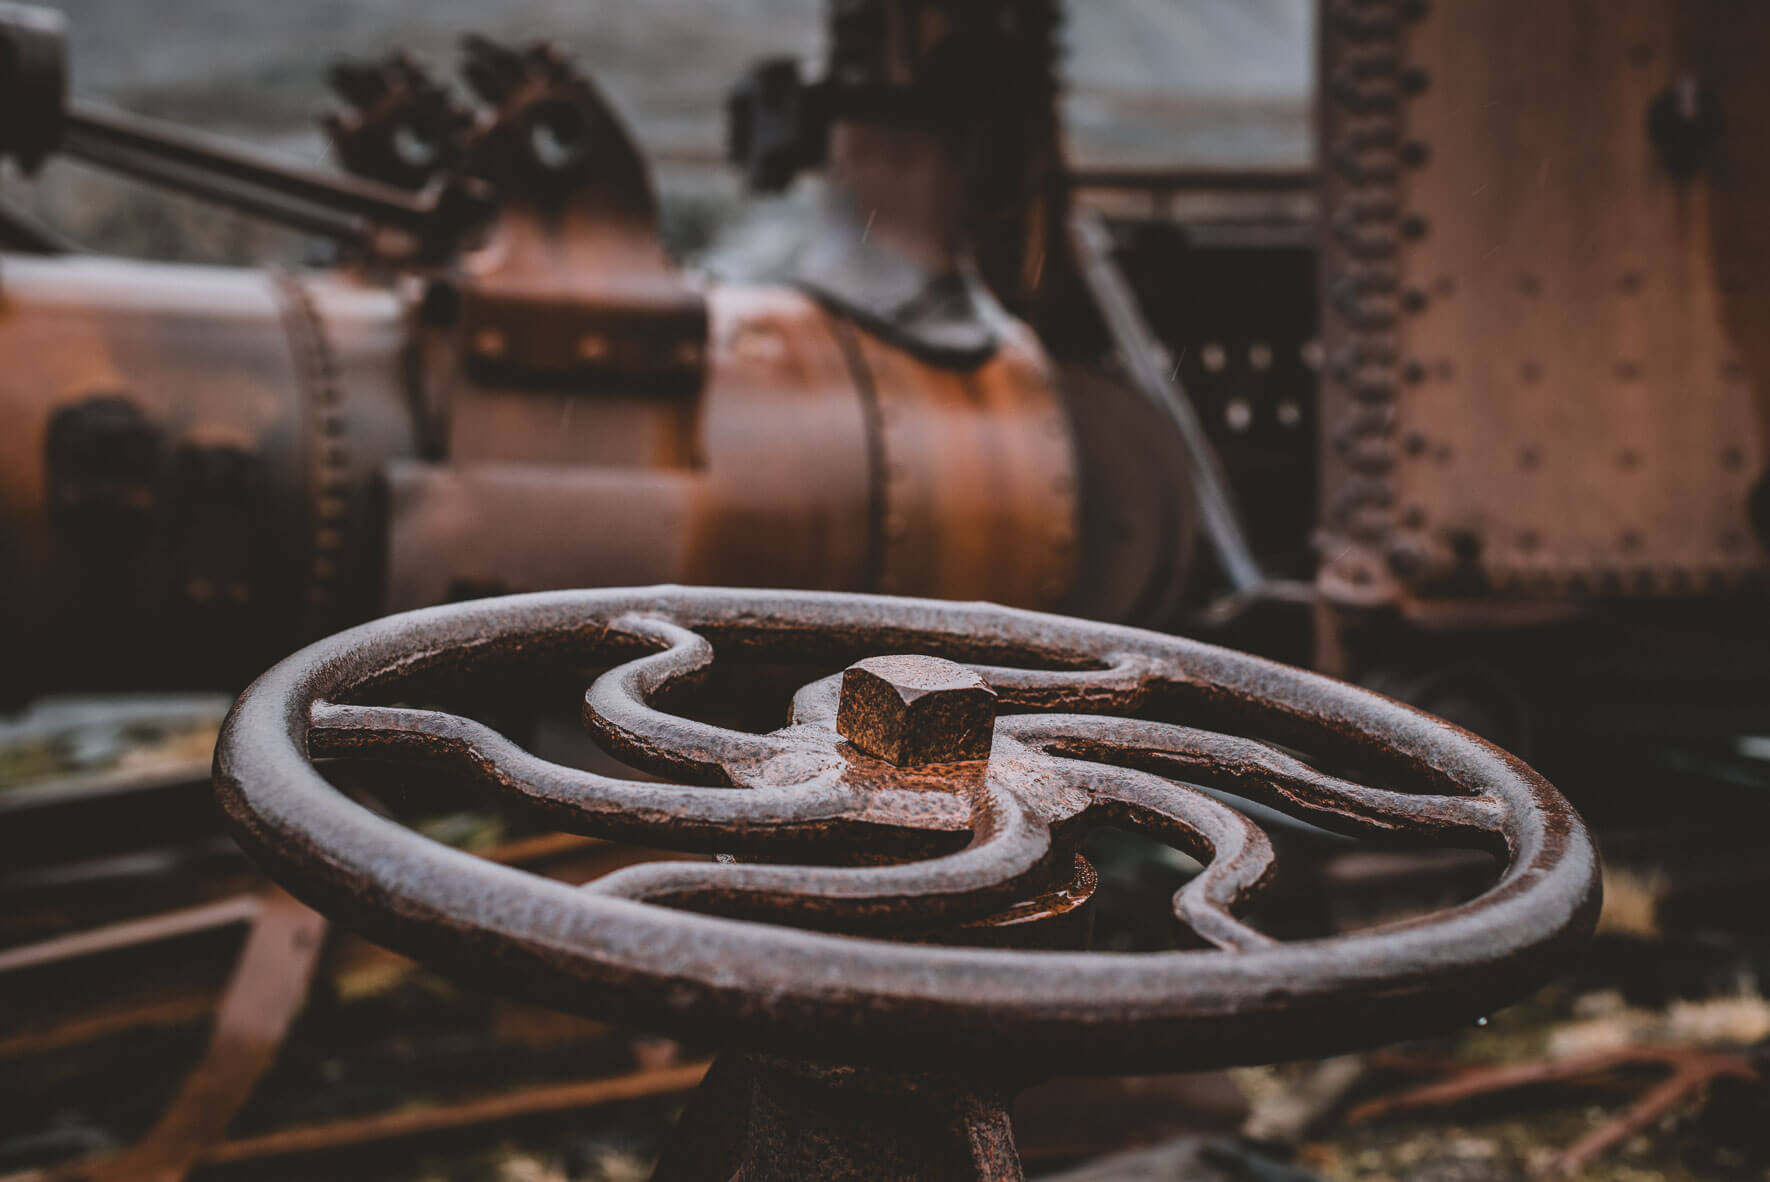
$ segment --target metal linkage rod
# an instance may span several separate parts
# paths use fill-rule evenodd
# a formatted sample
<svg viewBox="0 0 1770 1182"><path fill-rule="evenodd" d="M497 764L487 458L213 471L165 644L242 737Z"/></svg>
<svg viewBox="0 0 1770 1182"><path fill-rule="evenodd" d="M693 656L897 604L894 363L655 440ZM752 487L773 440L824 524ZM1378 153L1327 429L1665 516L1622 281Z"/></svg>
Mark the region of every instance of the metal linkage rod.
<svg viewBox="0 0 1770 1182"><path fill-rule="evenodd" d="M211 135L75 100L68 105L61 150L78 159L132 177L217 202L309 232L349 241L368 241L378 229L399 231L423 241L462 227L487 207L476 198L435 188L416 194L371 180L332 173L272 158Z"/></svg>
<svg viewBox="0 0 1770 1182"><path fill-rule="evenodd" d="M1071 219L1071 240L1084 282L1133 381L1149 401L1170 419L1184 443L1201 521L1223 571L1237 593L1253 593L1268 583L1251 549L1234 504L1226 476L1193 405L1165 363L1167 353L1141 313L1132 289L1114 258L1110 232L1097 212L1079 209Z"/></svg>

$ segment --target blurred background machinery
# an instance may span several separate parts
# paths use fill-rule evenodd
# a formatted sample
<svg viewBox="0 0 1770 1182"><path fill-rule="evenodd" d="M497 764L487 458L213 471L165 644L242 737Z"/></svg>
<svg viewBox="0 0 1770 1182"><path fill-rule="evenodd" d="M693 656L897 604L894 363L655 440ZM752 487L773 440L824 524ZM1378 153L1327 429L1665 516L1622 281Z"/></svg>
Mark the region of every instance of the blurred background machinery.
<svg viewBox="0 0 1770 1182"><path fill-rule="evenodd" d="M1765 731L1763 368L1755 331L1765 238L1752 212L1767 183L1748 146L1770 106L1749 60L1768 34L1758 17L1638 0L1587 32L1567 13L1351 0L1319 7L1318 168L1268 130L1217 144L1224 165L1157 166L1132 152L1110 167L1063 130L1105 105L1081 55L1082 102L1064 102L1059 46L1109 40L1110 20L1066 26L1053 3L831 5L821 63L767 58L737 80L726 103L728 156L770 217L724 234L716 277L684 268L663 245L649 164L597 88L556 50L467 40L459 86L404 53L336 67L325 137L347 174L312 169L66 96L58 27L16 9L5 143L23 167L66 157L239 209L326 243L330 267L200 268L72 253L16 211L7 220L3 494L9 561L0 581L10 695L125 686L225 686L309 636L385 611L503 591L653 581L809 586L993 599L1166 628L1192 628L1374 684L1463 721L1551 766L1607 734L1626 767L1697 763L1728 781L1761 779L1737 739ZM1251 37L1298 38L1265 7L1243 13ZM1184 102L1162 118L1185 143Z"/></svg>
<svg viewBox="0 0 1770 1182"><path fill-rule="evenodd" d="M0 585L11 695L124 686L232 686L266 660L342 623L426 603L538 588L655 581L854 589L997 600L1156 623L1174 614L1191 555L1186 479L1161 416L1109 382L1070 397L1045 347L1002 303L1033 313L1044 289L1044 242L1063 220L1051 98L1051 14L1005 5L837 8L833 64L816 127L828 146L824 206L786 262L755 282L714 282L686 274L658 242L656 201L644 157L596 88L555 49L466 41L462 89L444 87L406 55L333 71L344 105L325 124L339 159L359 176L331 174L66 96L59 22L37 10L9 9L6 149L27 169L52 151L331 240L340 261L327 269L194 267L85 256L11 216L0 349L18 359L0 385L6 437L0 500L9 557ZM1017 65L1013 85L977 83L1004 45Z"/></svg>

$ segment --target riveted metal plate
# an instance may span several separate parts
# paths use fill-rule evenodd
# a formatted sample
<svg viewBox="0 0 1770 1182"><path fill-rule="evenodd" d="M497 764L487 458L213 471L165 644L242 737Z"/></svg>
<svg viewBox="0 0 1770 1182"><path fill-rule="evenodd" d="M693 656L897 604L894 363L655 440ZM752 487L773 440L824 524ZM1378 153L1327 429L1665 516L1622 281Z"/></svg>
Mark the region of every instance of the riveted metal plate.
<svg viewBox="0 0 1770 1182"><path fill-rule="evenodd" d="M1770 11L1709 0L1632 0L1610 5L1334 0L1323 13L1324 310L1329 363L1323 428L1326 526L1371 583L1390 582L1401 599L1493 593L1556 597L1587 592L1646 594L1721 589L1761 582L1770 567L1748 519L1748 495L1770 462L1769 236L1763 230L1770 166L1761 146L1770 131ZM1718 131L1683 169L1649 131L1651 108L1686 83L1700 111L1719 112Z"/></svg>

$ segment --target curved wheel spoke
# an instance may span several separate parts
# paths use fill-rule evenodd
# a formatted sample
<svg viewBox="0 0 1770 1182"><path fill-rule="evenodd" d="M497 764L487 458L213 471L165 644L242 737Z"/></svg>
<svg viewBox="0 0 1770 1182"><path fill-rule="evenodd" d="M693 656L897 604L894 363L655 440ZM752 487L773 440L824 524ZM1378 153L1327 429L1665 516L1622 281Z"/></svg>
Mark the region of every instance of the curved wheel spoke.
<svg viewBox="0 0 1770 1182"><path fill-rule="evenodd" d="M1205 868L1174 896L1173 909L1176 920L1207 943L1230 951L1244 951L1276 943L1235 917L1270 881L1275 860L1268 835L1247 817L1200 792L1131 769L1111 768L1104 779L1092 782L1098 810L1200 857Z"/></svg>
<svg viewBox="0 0 1770 1182"><path fill-rule="evenodd" d="M1003 720L1003 725L1022 740L1069 757L1138 768L1233 793L1305 818L1333 830L1368 836L1407 835L1468 840L1487 849L1501 843L1502 811L1486 797L1410 794L1365 786L1318 771L1302 761L1259 741L1171 724L1128 719L1038 716Z"/></svg>
<svg viewBox="0 0 1770 1182"><path fill-rule="evenodd" d="M1064 774L1084 788L1093 800L1086 817L1118 822L1196 856L1205 868L1173 896L1173 914L1180 925L1208 944L1230 951L1243 951L1270 946L1276 942L1237 919L1235 913L1248 904L1271 879L1275 857L1267 834L1247 816L1198 790L1137 769L1095 762L1082 767L1064 758ZM1110 725L1114 720L1089 719L1088 726Z"/></svg>
<svg viewBox="0 0 1770 1182"><path fill-rule="evenodd" d="M806 683L794 694L790 712L790 723L795 726L814 726L831 732L835 729L840 700L842 674L836 674Z"/></svg>
<svg viewBox="0 0 1770 1182"><path fill-rule="evenodd" d="M1050 829L1022 800L991 777L975 819L973 840L963 849L945 856L882 867L823 867L735 864L654 863L626 868L584 886L585 891L739 918L762 919L804 927L937 921L981 915L1023 896L1046 871L1052 852Z"/></svg>
<svg viewBox="0 0 1770 1182"><path fill-rule="evenodd" d="M584 695L583 722L615 755L648 771L730 785L751 784L769 761L793 748L771 737L726 729L660 711L650 704L653 697L668 690L681 690L703 679L715 656L710 642L700 634L662 619L627 615L616 620L610 629L631 637L664 644L663 651L627 662L601 675Z"/></svg>
<svg viewBox="0 0 1770 1182"><path fill-rule="evenodd" d="M1147 658L1136 654L1112 654L1104 667L1091 669L1049 670L976 665L972 667L994 687L1004 705L1047 711L1091 713L1136 711L1143 705L1154 684L1154 670Z"/></svg>
<svg viewBox="0 0 1770 1182"><path fill-rule="evenodd" d="M402 708L357 706L318 702L313 707L307 747L312 756L402 756L450 766L545 813L554 824L566 831L688 850L762 852L821 845L833 839L858 840L865 848L899 847L905 836L885 818L904 796L911 805L925 805L924 795L884 791L865 793L820 783L786 787L743 789L682 787L617 779L543 760L487 726L450 713Z"/></svg>

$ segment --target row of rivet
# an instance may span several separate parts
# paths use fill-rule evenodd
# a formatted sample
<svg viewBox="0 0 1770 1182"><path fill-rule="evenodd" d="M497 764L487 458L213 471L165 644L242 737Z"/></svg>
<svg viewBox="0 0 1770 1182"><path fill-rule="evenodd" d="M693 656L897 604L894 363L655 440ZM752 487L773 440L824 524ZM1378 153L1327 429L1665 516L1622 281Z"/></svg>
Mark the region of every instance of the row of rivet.
<svg viewBox="0 0 1770 1182"><path fill-rule="evenodd" d="M1402 308L1398 254L1400 239L1399 179L1402 167L1424 154L1404 142L1400 121L1401 99L1424 88L1424 76L1401 61L1400 36L1404 20L1423 15L1424 6L1393 0L1337 0L1328 8L1325 123L1330 133L1323 152L1330 191L1324 315L1333 339L1326 375L1340 410L1331 420L1328 463L1342 471L1325 506L1329 529L1362 544L1380 546L1392 532L1396 493L1390 477L1395 464L1393 441L1398 358L1394 333Z"/></svg>
<svg viewBox="0 0 1770 1182"><path fill-rule="evenodd" d="M307 565L305 633L313 637L334 631L343 621L338 616L341 570L349 488L347 426L339 368L314 300L300 277L280 270L274 275L282 296L309 418L306 461L309 477L310 540Z"/></svg>

